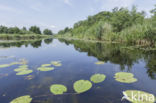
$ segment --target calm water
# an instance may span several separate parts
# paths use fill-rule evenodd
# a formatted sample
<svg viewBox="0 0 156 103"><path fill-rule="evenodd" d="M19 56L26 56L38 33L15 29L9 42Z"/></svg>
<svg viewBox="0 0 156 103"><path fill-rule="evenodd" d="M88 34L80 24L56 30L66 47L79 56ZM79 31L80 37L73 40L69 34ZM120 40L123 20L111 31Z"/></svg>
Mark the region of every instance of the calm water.
<svg viewBox="0 0 156 103"><path fill-rule="evenodd" d="M15 65L7 68L0 68L0 103L8 103L12 100L20 96L26 95L30 95L33 99L32 103L130 103L125 100L121 102L121 99L123 96L122 92L126 90L140 90L148 92L153 94L156 96L156 51L147 51L128 49L124 49L125 45L115 44L88 43L80 41L71 41L59 40L55 39L53 40L50 39L28 43L30 42L24 42L2 43L0 45L0 64L4 64L13 62L23 58L28 61L29 68L35 71L30 75L34 75L32 80L27 80L25 76L17 76L14 70L19 65ZM73 85L74 82L81 79L89 80L91 76L96 73L102 73L107 76L105 81L101 83L97 84L93 84L93 87L88 91L84 93L80 94L74 94ZM126 84L115 81L113 77L115 73L120 71L129 72L133 73L138 80L138 82L130 84ZM63 66L59 67L55 67L55 70L47 72L41 72L37 71L37 67L40 67L41 64L46 64L58 60L62 61ZM62 84L68 87L68 92L62 95L56 96L50 92L49 87L53 84ZM95 65L95 62L100 61L100 60L105 61L105 65Z"/></svg>

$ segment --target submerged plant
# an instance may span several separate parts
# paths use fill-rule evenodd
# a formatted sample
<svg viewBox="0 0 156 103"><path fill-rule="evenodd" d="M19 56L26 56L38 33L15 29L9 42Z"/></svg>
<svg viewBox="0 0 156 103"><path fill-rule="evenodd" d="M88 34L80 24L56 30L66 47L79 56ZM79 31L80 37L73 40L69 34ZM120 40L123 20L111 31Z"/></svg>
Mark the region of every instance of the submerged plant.
<svg viewBox="0 0 156 103"><path fill-rule="evenodd" d="M50 64L45 64L41 65L41 67L47 67L52 65Z"/></svg>
<svg viewBox="0 0 156 103"><path fill-rule="evenodd" d="M106 77L104 74L95 74L91 76L90 80L94 83L99 83L104 81Z"/></svg>
<svg viewBox="0 0 156 103"><path fill-rule="evenodd" d="M116 73L114 77L116 80L117 81L124 83L133 83L137 81L137 79L133 77L135 76L131 73L121 72L117 72L119 73Z"/></svg>
<svg viewBox="0 0 156 103"><path fill-rule="evenodd" d="M52 61L51 64L55 66L62 66L61 61Z"/></svg>
<svg viewBox="0 0 156 103"><path fill-rule="evenodd" d="M42 71L50 71L54 70L54 67L40 67L38 68L37 69L37 70Z"/></svg>
<svg viewBox="0 0 156 103"><path fill-rule="evenodd" d="M18 75L25 75L29 74L33 72L33 70L23 70L15 74Z"/></svg>
<svg viewBox="0 0 156 103"><path fill-rule="evenodd" d="M123 98L123 99L127 99L129 101L133 103L154 103L156 100L155 96L154 95L143 91L133 90L127 90L123 92L124 97Z"/></svg>
<svg viewBox="0 0 156 103"><path fill-rule="evenodd" d="M74 90L78 93L82 93L88 91L90 88L91 90L92 84L90 81L86 80L79 80L75 82L73 86Z"/></svg>
<svg viewBox="0 0 156 103"><path fill-rule="evenodd" d="M104 62L102 61L97 61L99 62L95 62L95 64L100 65L104 64Z"/></svg>
<svg viewBox="0 0 156 103"><path fill-rule="evenodd" d="M50 90L54 95L60 95L64 93L65 92L67 92L67 90L66 86L59 84L53 84L55 85L51 85Z"/></svg>
<svg viewBox="0 0 156 103"><path fill-rule="evenodd" d="M15 99L10 102L11 103L31 103L32 99L29 95L25 95L27 96L22 96Z"/></svg>

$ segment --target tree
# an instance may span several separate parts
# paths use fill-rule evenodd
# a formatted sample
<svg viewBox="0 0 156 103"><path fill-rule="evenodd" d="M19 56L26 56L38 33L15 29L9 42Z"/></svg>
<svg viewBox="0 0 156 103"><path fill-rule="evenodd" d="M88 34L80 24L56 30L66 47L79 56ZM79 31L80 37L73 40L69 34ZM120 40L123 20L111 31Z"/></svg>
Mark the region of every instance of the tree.
<svg viewBox="0 0 156 103"><path fill-rule="evenodd" d="M48 29L45 29L43 32L43 34L48 35L53 35L52 31Z"/></svg>
<svg viewBox="0 0 156 103"><path fill-rule="evenodd" d="M31 26L29 29L29 31L34 33L37 34L41 34L40 28L36 26Z"/></svg>
<svg viewBox="0 0 156 103"><path fill-rule="evenodd" d="M18 34L20 31L21 30L17 27L12 27L8 28L8 33L11 34Z"/></svg>
<svg viewBox="0 0 156 103"><path fill-rule="evenodd" d="M8 33L8 28L4 26L0 26L0 33Z"/></svg>

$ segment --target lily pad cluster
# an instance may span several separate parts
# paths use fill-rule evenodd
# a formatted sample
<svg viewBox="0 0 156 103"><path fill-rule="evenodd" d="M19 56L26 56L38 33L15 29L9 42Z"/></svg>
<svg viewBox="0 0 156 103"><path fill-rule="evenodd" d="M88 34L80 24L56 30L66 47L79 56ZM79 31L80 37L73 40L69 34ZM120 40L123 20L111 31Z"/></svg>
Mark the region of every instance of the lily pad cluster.
<svg viewBox="0 0 156 103"><path fill-rule="evenodd" d="M32 99L30 96L31 95L24 95L26 96L22 96L15 99L10 102L11 103L31 103Z"/></svg>
<svg viewBox="0 0 156 103"><path fill-rule="evenodd" d="M57 67L62 66L62 65L61 61L52 61L51 64Z"/></svg>
<svg viewBox="0 0 156 103"><path fill-rule="evenodd" d="M133 83L137 81L137 79L133 77L135 76L131 73L121 72L117 72L119 73L116 73L114 77L116 80L116 81L124 83Z"/></svg>
<svg viewBox="0 0 156 103"><path fill-rule="evenodd" d="M128 100L129 102L136 103L154 103L156 100L155 96L154 95L143 91L133 90L127 90L123 92L124 97L122 98ZM135 95L135 99L134 97Z"/></svg>
<svg viewBox="0 0 156 103"><path fill-rule="evenodd" d="M42 71L50 71L54 70L54 67L49 67L52 65L50 64L42 64L41 67L37 68L37 70Z"/></svg>
<svg viewBox="0 0 156 103"><path fill-rule="evenodd" d="M67 92L67 87L63 85L59 84L53 84L55 85L51 85L50 90L54 95L60 95L64 93L65 92Z"/></svg>
<svg viewBox="0 0 156 103"><path fill-rule="evenodd" d="M25 75L29 74L33 72L33 70L28 69L28 65L22 65L20 66L16 69L13 70L18 73L15 74L17 75Z"/></svg>
<svg viewBox="0 0 156 103"><path fill-rule="evenodd" d="M105 63L106 62L100 61L94 63L97 65L101 65Z"/></svg>
<svg viewBox="0 0 156 103"><path fill-rule="evenodd" d="M104 81L106 77L104 74L95 74L91 76L90 80L94 83L100 83Z"/></svg>

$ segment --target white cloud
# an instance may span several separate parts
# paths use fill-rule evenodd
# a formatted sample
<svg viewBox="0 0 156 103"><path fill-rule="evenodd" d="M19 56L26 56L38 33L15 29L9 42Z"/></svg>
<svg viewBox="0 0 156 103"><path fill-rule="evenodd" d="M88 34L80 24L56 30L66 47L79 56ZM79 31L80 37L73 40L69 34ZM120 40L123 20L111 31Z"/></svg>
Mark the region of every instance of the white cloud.
<svg viewBox="0 0 156 103"><path fill-rule="evenodd" d="M70 0L64 0L64 3L68 5L72 6L72 4Z"/></svg>
<svg viewBox="0 0 156 103"><path fill-rule="evenodd" d="M41 3L37 3L32 5L29 7L35 11L40 12L42 9L42 4Z"/></svg>

